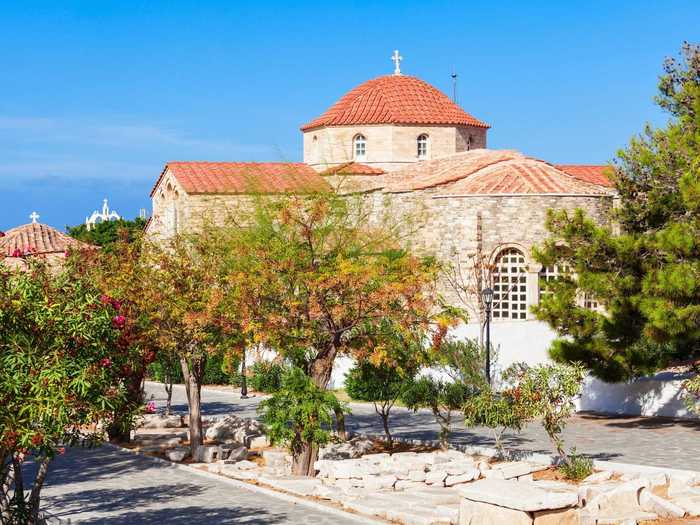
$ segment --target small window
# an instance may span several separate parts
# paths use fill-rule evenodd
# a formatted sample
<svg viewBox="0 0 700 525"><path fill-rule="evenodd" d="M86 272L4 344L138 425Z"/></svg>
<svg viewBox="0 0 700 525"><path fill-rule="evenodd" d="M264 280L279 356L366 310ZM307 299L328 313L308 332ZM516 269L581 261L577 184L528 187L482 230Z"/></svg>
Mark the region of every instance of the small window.
<svg viewBox="0 0 700 525"><path fill-rule="evenodd" d="M420 134L417 139L417 157L420 159L426 159L428 155L428 135L424 134Z"/></svg>
<svg viewBox="0 0 700 525"><path fill-rule="evenodd" d="M354 159L360 161L365 160L366 156L366 138L360 134L355 136L353 143Z"/></svg>
<svg viewBox="0 0 700 525"><path fill-rule="evenodd" d="M559 280L562 276L569 276L571 272L570 268L566 265L556 265L546 266L541 269L539 273L539 281L540 295L541 297L553 293L547 288L547 283Z"/></svg>

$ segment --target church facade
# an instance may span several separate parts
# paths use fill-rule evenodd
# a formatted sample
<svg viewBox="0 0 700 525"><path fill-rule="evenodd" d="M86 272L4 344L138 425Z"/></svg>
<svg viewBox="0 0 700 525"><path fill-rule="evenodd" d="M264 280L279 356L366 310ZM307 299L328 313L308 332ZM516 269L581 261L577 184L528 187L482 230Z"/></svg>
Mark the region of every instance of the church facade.
<svg viewBox="0 0 700 525"><path fill-rule="evenodd" d="M310 192L334 187L338 192L361 194L379 210L388 205L396 216L410 215L418 224L410 243L413 249L430 253L455 266L463 277L469 275L476 259L483 258L492 269L491 282L494 292L492 339L499 347L499 364L503 367L516 360L535 362L546 359L546 349L555 334L533 318L529 308L539 302L542 282L553 276L557 269L543 268L531 257L532 248L546 239L545 220L548 209L583 209L601 223L606 221L616 196L602 166L552 164L514 150L488 150L488 124L464 111L446 95L421 79L401 74L398 70L392 74L370 80L349 91L324 113L303 125L303 163L171 162L165 165L151 192L154 210L146 232L165 236L193 227L206 211L234 208L251 193ZM445 281L441 293L452 303L474 309L475 302ZM465 325L462 333L474 337L477 327ZM342 382L342 369L333 378Z"/></svg>

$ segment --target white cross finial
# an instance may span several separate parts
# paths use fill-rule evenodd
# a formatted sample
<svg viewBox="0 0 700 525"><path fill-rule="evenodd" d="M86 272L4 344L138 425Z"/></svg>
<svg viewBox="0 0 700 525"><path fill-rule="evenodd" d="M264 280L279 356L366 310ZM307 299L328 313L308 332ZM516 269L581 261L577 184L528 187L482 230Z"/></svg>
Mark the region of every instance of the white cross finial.
<svg viewBox="0 0 700 525"><path fill-rule="evenodd" d="M394 71L394 75L401 75L400 64L400 63L403 59L404 58L400 55L398 50L395 50L391 58L391 59L394 63L395 67Z"/></svg>
<svg viewBox="0 0 700 525"><path fill-rule="evenodd" d="M28 217L32 220L32 224L36 224L37 223L39 218L40 218L39 213L38 215L36 211L33 211L31 215Z"/></svg>

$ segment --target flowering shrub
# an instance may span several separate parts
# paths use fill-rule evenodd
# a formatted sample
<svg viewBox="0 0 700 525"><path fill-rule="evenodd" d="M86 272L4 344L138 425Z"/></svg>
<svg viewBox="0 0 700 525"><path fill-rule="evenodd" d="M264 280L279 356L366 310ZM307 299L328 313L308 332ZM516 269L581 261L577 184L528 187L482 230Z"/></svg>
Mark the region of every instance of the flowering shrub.
<svg viewBox="0 0 700 525"><path fill-rule="evenodd" d="M120 332L111 325L115 312L113 305L101 303L96 289L83 276L52 272L41 263L31 262L26 271L10 271L0 266L0 403L3 407L0 417L0 486L8 489L0 493L0 520L4 523L21 516L34 521L39 509L39 494L51 460L55 455L64 452L64 446L83 439L93 443L101 439L98 423L108 421L123 405L125 392L118 372L122 363L118 355L111 354ZM22 467L27 458L32 458L39 466L29 498L25 500Z"/></svg>

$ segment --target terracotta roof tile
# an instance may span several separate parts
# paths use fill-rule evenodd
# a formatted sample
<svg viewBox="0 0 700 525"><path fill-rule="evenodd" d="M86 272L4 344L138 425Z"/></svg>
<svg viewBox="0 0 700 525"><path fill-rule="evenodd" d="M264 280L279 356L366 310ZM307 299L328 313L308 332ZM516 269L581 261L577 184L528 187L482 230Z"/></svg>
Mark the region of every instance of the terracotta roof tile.
<svg viewBox="0 0 700 525"><path fill-rule="evenodd" d="M28 255L35 255L53 253L62 253L71 248L86 248L90 246L67 235L45 224L37 223L30 223L6 231L4 236L0 238L0 256L11 257L17 254Z"/></svg>
<svg viewBox="0 0 700 525"><path fill-rule="evenodd" d="M359 163L355 162L349 162L339 165L330 167L319 174L326 176L342 174L343 175L381 175L386 172L382 169Z"/></svg>
<svg viewBox="0 0 700 525"><path fill-rule="evenodd" d="M525 156L519 152L508 150L497 150L478 149L421 162L389 174L384 191L391 192L405 192L440 187L440 194L490 195L501 194L570 194L603 195L611 194L610 188L604 185L584 181L565 172L546 162Z"/></svg>
<svg viewBox="0 0 700 525"><path fill-rule="evenodd" d="M326 191L329 187L325 180L314 170L306 164L300 163L248 162L177 162L168 162L151 192L152 196L166 172L171 173L188 194L234 194L257 193L305 193L319 191Z"/></svg>
<svg viewBox="0 0 700 525"><path fill-rule="evenodd" d="M428 83L415 77L400 75L387 75L370 80L353 89L341 98L322 115L301 127L302 131L324 126L334 126L368 124L400 124L467 125L488 128L489 125L475 118L463 110L446 95Z"/></svg>
<svg viewBox="0 0 700 525"><path fill-rule="evenodd" d="M613 185L607 174L612 168L606 165L570 165L558 164L554 167L582 181L605 186L612 187Z"/></svg>

